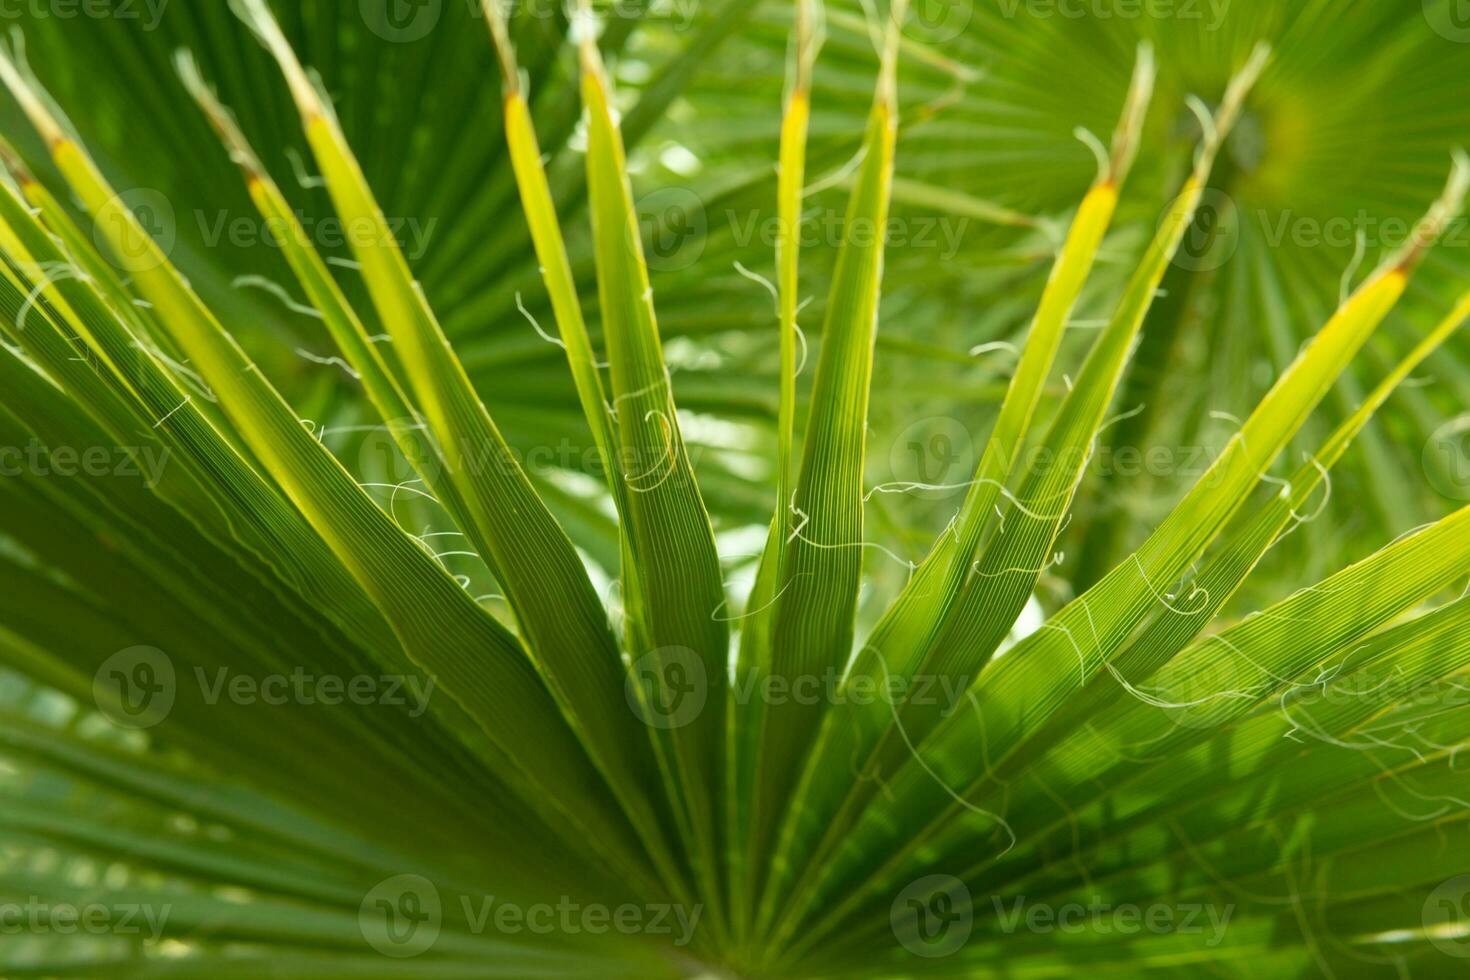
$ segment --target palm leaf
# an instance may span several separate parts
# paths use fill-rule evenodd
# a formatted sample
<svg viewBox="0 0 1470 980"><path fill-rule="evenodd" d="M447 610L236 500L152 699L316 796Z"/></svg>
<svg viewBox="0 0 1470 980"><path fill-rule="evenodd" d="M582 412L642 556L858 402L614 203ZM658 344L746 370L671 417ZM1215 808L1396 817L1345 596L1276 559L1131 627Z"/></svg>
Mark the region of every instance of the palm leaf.
<svg viewBox="0 0 1470 980"><path fill-rule="evenodd" d="M483 4L400 6L238 0L129 25L119 9L62 33L43 17L26 22L43 87L17 38L0 59L8 107L0 204L0 932L5 976L675 976L1450 975L1466 935L1460 775L1470 663L1470 509L1441 506L1456 493L1451 383L1466 378L1457 344L1470 307L1455 250L1470 164L1458 153L1441 198L1398 241L1364 242L1354 256L1287 242L1262 212L1289 200L1313 217L1366 201L1404 215L1421 208L1462 125L1446 14L1244 3L1218 23L1044 18L1030 7L789 2L630 11L586 2L570 13ZM1108 451L1198 440L1230 423L1199 470L1135 477L1102 464ZM258 221L279 255L217 240L201 210ZM934 415L947 442L939 477L884 448L935 450ZM447 222L427 252L402 237L404 213ZM948 255L904 237L927 215L947 221ZM1333 171L1365 120L1381 125L1350 173ZM1366 108L1392 73L1396 117ZM1110 149L1082 128L1118 116ZM1146 488L1159 498L1133 513L1117 502ZM323 217L357 233L323 241Z"/></svg>

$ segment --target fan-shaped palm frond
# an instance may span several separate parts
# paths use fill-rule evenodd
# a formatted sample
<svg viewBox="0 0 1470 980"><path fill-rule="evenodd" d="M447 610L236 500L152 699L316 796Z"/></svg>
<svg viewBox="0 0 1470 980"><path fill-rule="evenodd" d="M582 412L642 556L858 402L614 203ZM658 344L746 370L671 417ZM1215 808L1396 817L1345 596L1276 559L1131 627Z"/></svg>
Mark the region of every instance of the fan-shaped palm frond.
<svg viewBox="0 0 1470 980"><path fill-rule="evenodd" d="M1462 153L1436 202L1419 174L1426 145L1387 140L1346 176L1317 157L1353 127L1346 48L1371 47L1410 103L1454 132L1459 108L1430 84L1450 73L1398 14L1248 5L1204 31L1180 18L1078 22L1028 6L736 5L668 11L361 5L372 43L326 3L276 13L262 0L161 18L138 47L121 19L32 32L70 52L43 86L18 43L0 56L0 77L33 132L1 147L0 228L0 535L0 963L6 976L1064 976L1072 973L1381 976L1450 975L1470 934L1459 771L1470 666L1470 509L1447 513L1377 473L1421 438L1449 387L1407 384L1456 337L1470 304L1452 247L1470 176ZM1408 205L1422 210L1365 273L1338 278L1338 254L1270 240L1255 216ZM111 71L159 107L120 152L95 157L87 125L139 117L111 90L88 102L79 87ZM1213 425L1220 445L1148 475L1167 507L1120 507L1139 487L1120 454L1197 440ZM194 249L191 212L264 236L273 248ZM981 225L943 257L911 238L932 213ZM989 427L972 452L957 417L894 425L949 398ZM395 213L444 222L433 252L416 253ZM1067 115L1113 137L1062 150L1053 123ZM295 324L224 284L234 274L285 301ZM1263 372L1238 329L1258 313L1269 344ZM658 180L670 172L701 160L696 193ZM891 439L915 467L883 466L875 446Z"/></svg>

